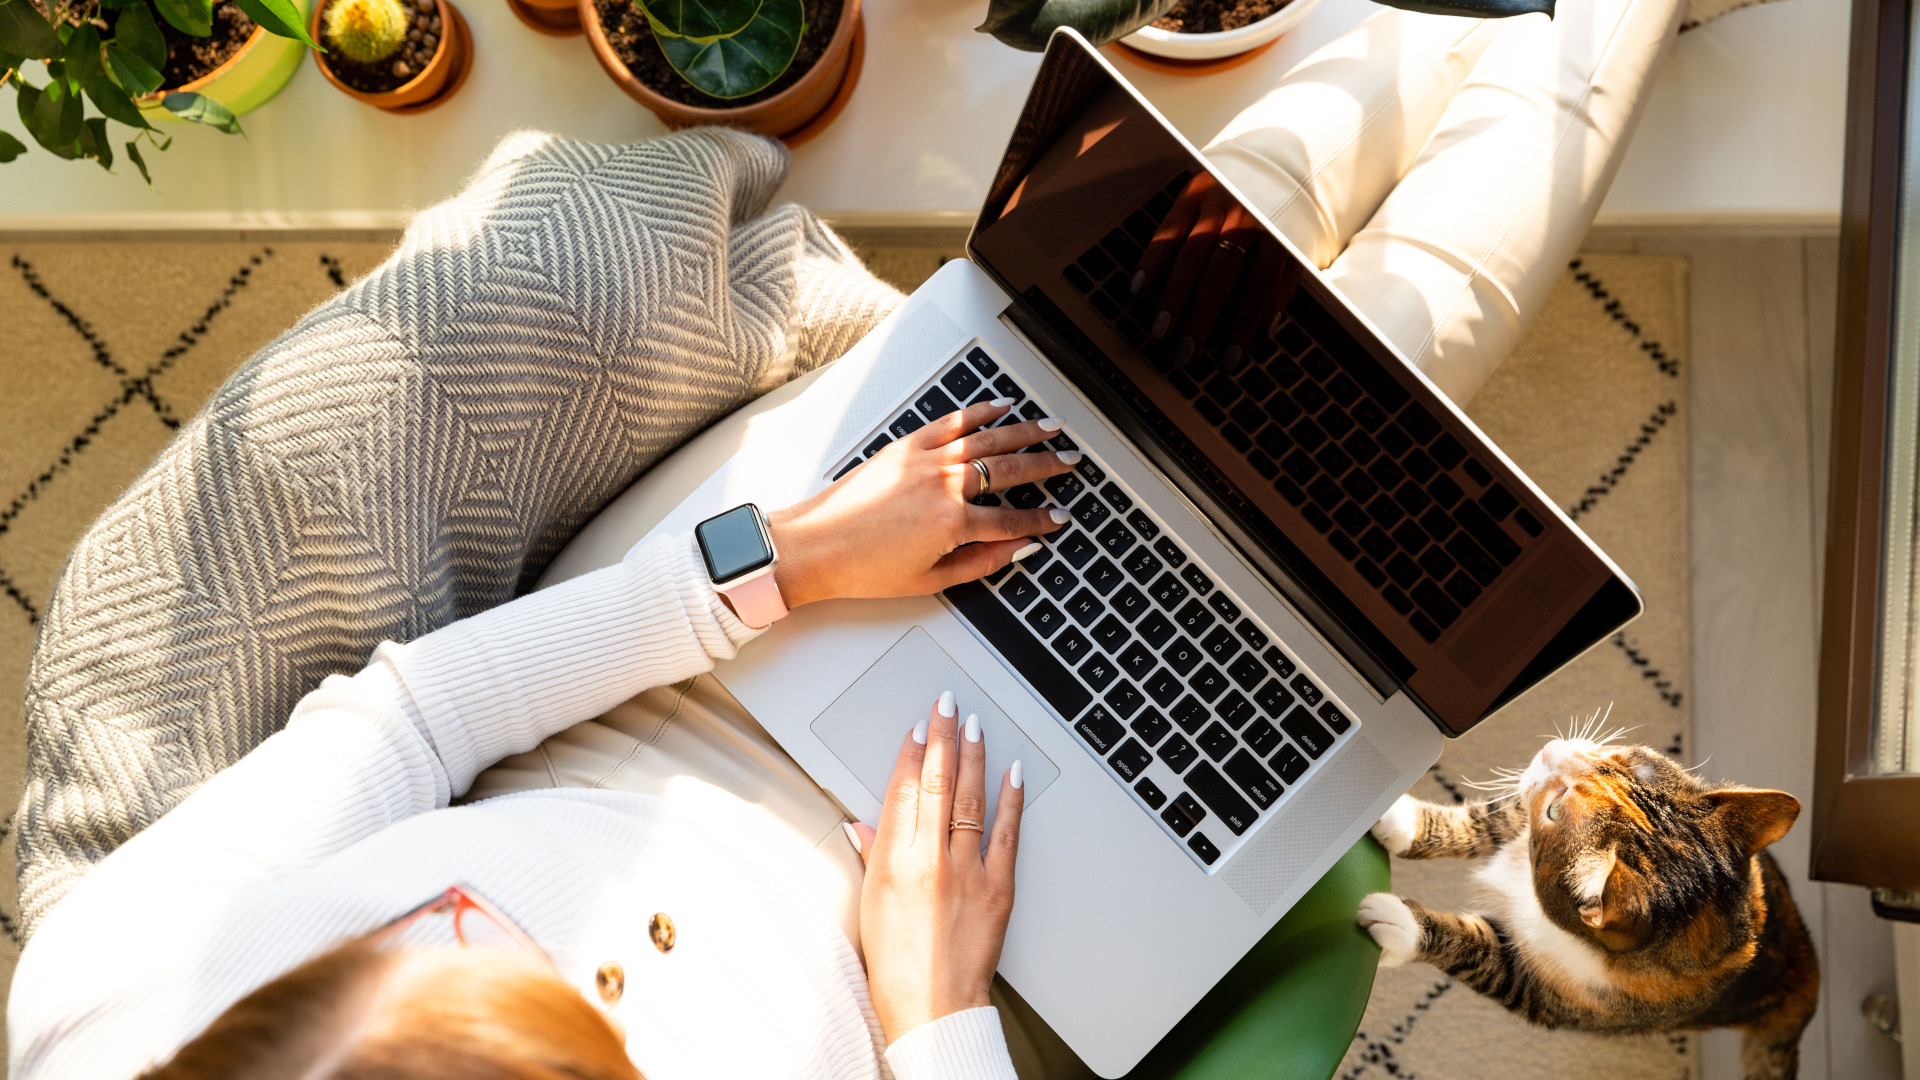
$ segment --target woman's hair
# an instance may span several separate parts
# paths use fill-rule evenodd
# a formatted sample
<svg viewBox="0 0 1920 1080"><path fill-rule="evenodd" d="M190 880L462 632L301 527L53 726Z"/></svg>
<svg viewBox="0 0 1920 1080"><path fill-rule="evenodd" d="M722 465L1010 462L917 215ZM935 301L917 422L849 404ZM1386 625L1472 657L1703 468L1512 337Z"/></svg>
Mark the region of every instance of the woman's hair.
<svg viewBox="0 0 1920 1080"><path fill-rule="evenodd" d="M576 990L529 959L500 950L471 948L385 949L361 937L321 955L251 992L224 1012L164 1064L144 1074L142 1080L534 1080L642 1080L612 1023Z"/></svg>

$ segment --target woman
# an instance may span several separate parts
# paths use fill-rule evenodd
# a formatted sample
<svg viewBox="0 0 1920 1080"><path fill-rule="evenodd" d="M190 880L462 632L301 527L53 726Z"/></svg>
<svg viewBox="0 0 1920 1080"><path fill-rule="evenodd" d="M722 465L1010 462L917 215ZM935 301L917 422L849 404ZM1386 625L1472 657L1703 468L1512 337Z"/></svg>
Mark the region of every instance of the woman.
<svg viewBox="0 0 1920 1080"><path fill-rule="evenodd" d="M483 768L651 688L694 677L756 636L712 588L690 535L639 544L619 564L518 599L401 645L383 643L359 675L331 677L299 704L287 726L95 868L49 917L23 963L14 1032L28 1036L17 1078L134 1076L162 1078L858 1076L939 1077L1013 1076L989 990L1011 909L1022 768L987 779L979 725L947 693L910 727L878 828L864 833L867 871L857 919L866 970L820 898L779 870L778 848L728 824L751 808L605 789L548 788L450 808ZM769 515L785 602L924 594L1002 568L1060 525L1049 511L971 505L982 460L1000 488L1066 472L1078 455L1026 449L1060 430L1050 419L993 427L1011 403L981 403L935 421L805 502ZM126 940L128 924L154 931L149 902L174 913L163 940ZM994 836L981 845L987 782L998 800Z"/></svg>

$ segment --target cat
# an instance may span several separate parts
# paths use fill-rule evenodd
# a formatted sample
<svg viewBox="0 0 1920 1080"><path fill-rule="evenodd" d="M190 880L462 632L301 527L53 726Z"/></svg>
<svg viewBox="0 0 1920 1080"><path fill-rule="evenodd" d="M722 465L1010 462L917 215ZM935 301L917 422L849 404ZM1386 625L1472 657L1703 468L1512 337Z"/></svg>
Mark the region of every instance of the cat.
<svg viewBox="0 0 1920 1080"><path fill-rule="evenodd" d="M1475 877L1488 893L1485 914L1442 914L1390 893L1371 893L1360 902L1358 921L1382 948L1382 966L1427 961L1535 1024L1596 1032L1635 1033L1726 1027L1742 1029L1744 1080L1794 1080L1800 1036L1815 1010L1820 972L1811 940L1775 861L1763 850L1786 834L1800 811L1800 801L1785 792L1708 784L1654 749L1574 736L1550 741L1523 771L1507 778L1511 789L1488 803L1454 807L1401 797L1371 830L1390 854L1411 858L1485 858Z"/></svg>

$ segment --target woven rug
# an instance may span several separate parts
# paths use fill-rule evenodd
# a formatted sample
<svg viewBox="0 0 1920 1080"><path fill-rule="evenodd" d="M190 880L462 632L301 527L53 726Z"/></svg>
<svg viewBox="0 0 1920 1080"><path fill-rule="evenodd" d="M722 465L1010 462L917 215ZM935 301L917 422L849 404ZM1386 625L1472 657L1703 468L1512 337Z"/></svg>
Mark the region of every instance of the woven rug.
<svg viewBox="0 0 1920 1080"><path fill-rule="evenodd" d="M0 431L0 689L0 807L9 814L18 803L23 746L19 698L37 621L67 550L96 514L132 480L237 364L346 282L380 262L389 248L383 241L144 242L140 241L0 244ZM1641 725L1644 742L1683 750L1688 736L1685 401L1683 372L1684 265L1676 259L1592 255L1567 274L1515 355L1472 404L1473 418L1641 584L1650 604L1646 617L1457 742L1415 792L1432 800L1472 797L1463 781L1524 762L1554 725L1612 703L1616 720ZM1383 971L1342 1077L1497 1080L1541 1076L1665 1080L1689 1075L1689 1049L1685 1041L1604 1039L1532 1030L1429 967ZM879 275L908 290L957 252L920 243L864 242L854 242ZM1464 873L1458 864L1395 863L1396 889L1436 906L1465 903ZM10 981L15 958L13 879L0 872L0 993ZM0 866L12 867L11 841L0 844Z"/></svg>

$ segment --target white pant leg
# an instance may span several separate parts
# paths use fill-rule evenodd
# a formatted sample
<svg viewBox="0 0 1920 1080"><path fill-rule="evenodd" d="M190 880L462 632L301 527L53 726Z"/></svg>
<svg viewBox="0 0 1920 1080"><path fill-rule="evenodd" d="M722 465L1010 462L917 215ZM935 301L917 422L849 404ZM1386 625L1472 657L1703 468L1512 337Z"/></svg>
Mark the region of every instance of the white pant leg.
<svg viewBox="0 0 1920 1080"><path fill-rule="evenodd" d="M1456 402L1468 401L1508 353L1577 249L1606 192L1650 89L1651 76L1674 35L1683 0L1580 0L1561 5L1554 21L1534 14L1505 20L1453 98L1414 165L1330 268L1329 279Z"/></svg>
<svg viewBox="0 0 1920 1080"><path fill-rule="evenodd" d="M1320 268L1329 266L1372 215L1414 161L1457 90L1498 30L1493 22L1384 9L1293 67L1264 97L1238 114L1205 148L1207 159Z"/></svg>

